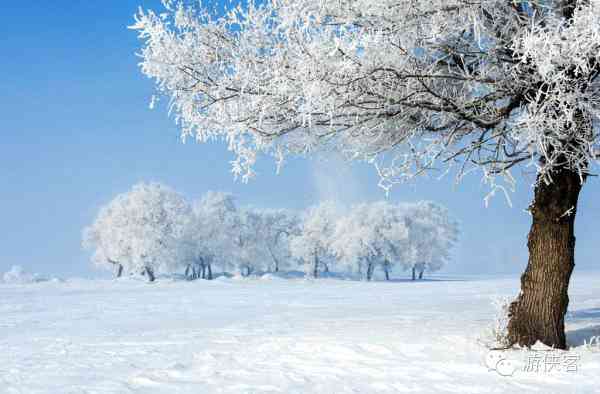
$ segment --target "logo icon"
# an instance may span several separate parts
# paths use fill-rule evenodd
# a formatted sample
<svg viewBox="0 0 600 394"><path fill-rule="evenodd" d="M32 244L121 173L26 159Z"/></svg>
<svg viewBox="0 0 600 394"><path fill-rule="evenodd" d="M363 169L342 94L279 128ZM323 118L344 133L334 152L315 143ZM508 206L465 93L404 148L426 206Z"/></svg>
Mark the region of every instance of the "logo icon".
<svg viewBox="0 0 600 394"><path fill-rule="evenodd" d="M514 362L506 358L505 353L501 351L497 350L491 350L486 356L485 360L485 364L490 371L496 371L499 375L504 376L512 376L517 369L517 367Z"/></svg>

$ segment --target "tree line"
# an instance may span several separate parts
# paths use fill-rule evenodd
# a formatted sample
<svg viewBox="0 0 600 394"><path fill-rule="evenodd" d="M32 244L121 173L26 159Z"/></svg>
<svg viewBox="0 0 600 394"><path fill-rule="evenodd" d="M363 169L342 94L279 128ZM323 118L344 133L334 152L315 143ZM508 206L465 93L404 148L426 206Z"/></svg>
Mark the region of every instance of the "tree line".
<svg viewBox="0 0 600 394"><path fill-rule="evenodd" d="M144 275L152 282L158 273L168 274L181 272L189 279L212 279L218 274L235 274L246 276L260 273L303 270L306 276L315 278L335 272L353 275L371 281L377 270L389 281L393 271L410 271L413 279L421 279L424 273L437 271L450 261L451 251L458 239L459 227L446 208L433 202L399 203L380 201L344 207L331 201L324 201L301 212L287 209L265 209L238 205L233 194L209 191L196 201L191 202L170 187L157 183L138 183L125 193L120 194L100 209L93 223L83 230L83 247L93 251L92 260L97 267L112 270L117 277L127 274Z"/></svg>

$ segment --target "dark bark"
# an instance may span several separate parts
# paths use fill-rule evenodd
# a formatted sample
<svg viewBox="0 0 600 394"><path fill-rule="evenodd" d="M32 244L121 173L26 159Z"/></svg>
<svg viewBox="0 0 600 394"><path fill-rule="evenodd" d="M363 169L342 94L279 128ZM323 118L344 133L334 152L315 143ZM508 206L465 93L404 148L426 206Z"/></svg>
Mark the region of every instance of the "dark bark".
<svg viewBox="0 0 600 394"><path fill-rule="evenodd" d="M526 269L521 278L521 291L518 297L509 307L509 320L507 336L508 345L532 346L538 340L547 345L562 349L567 347L564 329L564 318L568 305L568 287L571 274L574 267L574 255L575 247L574 224L578 197L582 186L580 177L571 171L562 168L552 174L553 183L548 185L541 180L535 189L534 200L530 207L533 222L528 237L529 260Z"/></svg>
<svg viewBox="0 0 600 394"><path fill-rule="evenodd" d="M313 273L313 277L316 278L318 277L318 274L319 260L316 254L314 256Z"/></svg>
<svg viewBox="0 0 600 394"><path fill-rule="evenodd" d="M384 267L385 278L388 282L390 279L389 270L387 266Z"/></svg>
<svg viewBox="0 0 600 394"><path fill-rule="evenodd" d="M191 266L188 264L186 267L184 275L188 280L190 279L189 274Z"/></svg>
<svg viewBox="0 0 600 394"><path fill-rule="evenodd" d="M107 260L109 263L114 265L117 266L116 277L119 278L122 276L123 272L123 268L122 264L109 258L107 258Z"/></svg>
<svg viewBox="0 0 600 394"><path fill-rule="evenodd" d="M412 279L413 281L416 280L416 269L413 265L412 270Z"/></svg>
<svg viewBox="0 0 600 394"><path fill-rule="evenodd" d="M424 269L422 269L419 271L418 278L419 280L423 279Z"/></svg>
<svg viewBox="0 0 600 394"><path fill-rule="evenodd" d="M368 263L367 270L367 281L371 281L373 274L374 268L374 264L372 263Z"/></svg>
<svg viewBox="0 0 600 394"><path fill-rule="evenodd" d="M206 279L206 267L207 266L203 265L201 267L201 277L202 279Z"/></svg>
<svg viewBox="0 0 600 394"><path fill-rule="evenodd" d="M145 267L144 273L145 271L145 273L148 277L149 282L153 282L155 280L155 276L153 270L149 267Z"/></svg>
<svg viewBox="0 0 600 394"><path fill-rule="evenodd" d="M207 264L208 274L207 279L210 280L212 280L213 279L212 268L210 263Z"/></svg>
<svg viewBox="0 0 600 394"><path fill-rule="evenodd" d="M242 276L247 277L251 275L252 271L250 266L248 265L247 265L243 267L242 272ZM245 274L244 272L245 269Z"/></svg>

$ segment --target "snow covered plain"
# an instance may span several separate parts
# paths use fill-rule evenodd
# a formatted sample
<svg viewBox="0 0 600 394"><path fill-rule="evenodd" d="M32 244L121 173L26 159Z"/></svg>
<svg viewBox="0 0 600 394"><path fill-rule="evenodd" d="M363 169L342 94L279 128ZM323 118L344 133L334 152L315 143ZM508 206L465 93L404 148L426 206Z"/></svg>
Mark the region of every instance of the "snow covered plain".
<svg viewBox="0 0 600 394"><path fill-rule="evenodd" d="M573 278L567 329L571 350L567 353L578 356L578 372L556 371L528 372L520 368L510 376L503 376L485 366L487 332L494 319L492 300L500 296L512 296L517 292L518 278L488 279L450 278L417 282L404 281L371 283L330 279L315 280L264 278L185 282L164 279L152 284L130 279L114 280L77 280L23 284L0 284L0 393L390 393L413 392L436 393L491 393L495 392L584 393L600 392L600 347L585 345L595 335L600 335L600 274L578 273ZM516 350L506 356L517 363L527 354Z"/></svg>

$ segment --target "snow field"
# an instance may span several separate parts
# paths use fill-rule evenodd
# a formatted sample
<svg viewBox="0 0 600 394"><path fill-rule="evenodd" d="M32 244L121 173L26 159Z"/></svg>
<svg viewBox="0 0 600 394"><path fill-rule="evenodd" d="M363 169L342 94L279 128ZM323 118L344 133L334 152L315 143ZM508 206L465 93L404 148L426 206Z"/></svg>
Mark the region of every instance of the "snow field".
<svg viewBox="0 0 600 394"><path fill-rule="evenodd" d="M161 279L152 284L126 278L119 280L86 280L0 285L0 393L385 393L501 393L508 392L573 393L592 393L600 391L600 347L583 345L595 335L600 335L600 274L576 274L571 286L571 306L567 324L568 337L573 349L568 352L579 356L578 371L524 372L521 367L511 376L503 376L485 367L487 333L494 320L493 298L517 294L518 279L450 278L424 281L366 282L325 279L319 280L281 279L276 277L185 282ZM519 351L511 351L508 357L514 360L525 360Z"/></svg>

